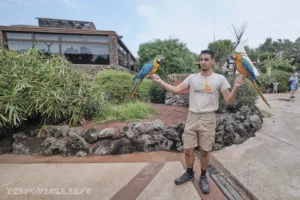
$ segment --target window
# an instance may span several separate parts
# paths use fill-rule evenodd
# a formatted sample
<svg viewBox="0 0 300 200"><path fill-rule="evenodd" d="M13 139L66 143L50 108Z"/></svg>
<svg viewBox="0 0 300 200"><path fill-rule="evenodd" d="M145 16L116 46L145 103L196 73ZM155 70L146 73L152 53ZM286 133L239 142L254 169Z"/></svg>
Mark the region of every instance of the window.
<svg viewBox="0 0 300 200"><path fill-rule="evenodd" d="M75 64L109 64L109 47L108 45L94 44L79 44L63 43L61 44L62 48L62 53L66 59Z"/></svg>
<svg viewBox="0 0 300 200"><path fill-rule="evenodd" d="M108 36L86 36L87 43L88 42L107 42L108 44L109 40Z"/></svg>
<svg viewBox="0 0 300 200"><path fill-rule="evenodd" d="M19 51L23 52L30 48L34 47L40 50L46 54L52 54L59 55L65 58L71 62L75 64L101 64L106 65L110 64L109 55L109 37L104 35L91 35L57 34L31 33L6 32L6 36L8 45L8 49L13 50ZM127 64L127 58L126 61Z"/></svg>
<svg viewBox="0 0 300 200"><path fill-rule="evenodd" d="M8 41L8 46L9 50L20 51L20 52L24 52L28 49L32 48L33 43L31 42L14 41L13 41Z"/></svg>
<svg viewBox="0 0 300 200"><path fill-rule="evenodd" d="M6 34L7 39L16 39L21 40L19 39L31 40L32 38L32 34L30 33L18 33L10 32Z"/></svg>
<svg viewBox="0 0 300 200"><path fill-rule="evenodd" d="M84 40L82 35L61 35L61 40L64 41L72 41L79 42L83 42Z"/></svg>
<svg viewBox="0 0 300 200"><path fill-rule="evenodd" d="M122 67L127 67L127 53L125 49L119 44L118 47L118 57L119 65L124 66Z"/></svg>
<svg viewBox="0 0 300 200"><path fill-rule="evenodd" d="M38 42L35 44L35 48L39 49L41 52L51 54L49 53L53 54L60 55L59 50L59 43L47 42Z"/></svg>
<svg viewBox="0 0 300 200"><path fill-rule="evenodd" d="M58 41L59 39L59 35L55 34L34 34L35 40L43 40Z"/></svg>

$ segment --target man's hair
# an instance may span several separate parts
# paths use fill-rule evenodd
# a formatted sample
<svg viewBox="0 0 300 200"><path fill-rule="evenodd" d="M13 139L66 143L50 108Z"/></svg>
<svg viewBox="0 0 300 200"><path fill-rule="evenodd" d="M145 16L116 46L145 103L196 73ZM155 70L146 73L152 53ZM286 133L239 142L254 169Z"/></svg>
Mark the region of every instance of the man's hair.
<svg viewBox="0 0 300 200"><path fill-rule="evenodd" d="M214 51L210 50L202 50L200 56L203 54L209 54L213 60L215 57Z"/></svg>

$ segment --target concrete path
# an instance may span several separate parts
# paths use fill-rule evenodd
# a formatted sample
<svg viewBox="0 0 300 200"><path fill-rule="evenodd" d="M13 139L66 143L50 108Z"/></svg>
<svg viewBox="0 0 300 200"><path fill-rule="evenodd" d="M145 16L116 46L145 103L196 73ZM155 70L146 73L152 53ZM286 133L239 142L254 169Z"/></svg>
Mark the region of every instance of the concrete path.
<svg viewBox="0 0 300 200"><path fill-rule="evenodd" d="M300 200L300 92L295 93L296 99L290 100L288 94L265 95L271 106L273 107L274 111L270 110L259 98L257 105L260 109L272 114L272 116L264 119L263 127L260 131L256 133L256 137L251 138L241 145L234 145L213 153L214 157L253 194L259 199L266 200Z"/></svg>
<svg viewBox="0 0 300 200"><path fill-rule="evenodd" d="M154 152L150 153L136 153L124 155L112 156L65 157L57 156L46 157L44 156L32 156L14 155L8 154L4 155L0 155L0 200L21 200L25 199L32 200L48 199L55 200L78 200L82 199L89 200L129 200L133 199L144 200L179 200L183 199L196 200L202 199L221 200L225 200L226 198L210 178L211 188L211 193L207 195L200 192L198 181L200 174L200 161L196 158L195 166L196 177L195 181L178 186L174 184L174 180L184 173L184 155L171 152Z"/></svg>

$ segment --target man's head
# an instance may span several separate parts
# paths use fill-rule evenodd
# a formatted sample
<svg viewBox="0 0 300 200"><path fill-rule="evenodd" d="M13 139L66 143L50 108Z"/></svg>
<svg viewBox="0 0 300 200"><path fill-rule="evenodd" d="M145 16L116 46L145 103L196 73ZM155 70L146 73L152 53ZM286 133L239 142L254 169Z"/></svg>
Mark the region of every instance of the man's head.
<svg viewBox="0 0 300 200"><path fill-rule="evenodd" d="M200 64L201 70L206 71L212 69L212 67L215 63L214 52L210 50L203 50L202 52L201 50L200 59Z"/></svg>
<svg viewBox="0 0 300 200"><path fill-rule="evenodd" d="M296 72L295 71L294 76L298 76L298 72Z"/></svg>

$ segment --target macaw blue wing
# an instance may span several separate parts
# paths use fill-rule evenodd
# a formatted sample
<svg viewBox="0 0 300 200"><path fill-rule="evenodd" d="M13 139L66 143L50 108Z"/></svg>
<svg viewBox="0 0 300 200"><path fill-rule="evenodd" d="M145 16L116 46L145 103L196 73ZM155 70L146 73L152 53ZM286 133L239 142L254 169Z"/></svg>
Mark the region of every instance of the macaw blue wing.
<svg viewBox="0 0 300 200"><path fill-rule="evenodd" d="M256 81L256 76L254 72L253 67L251 65L246 59L242 58L242 65L250 74L252 79Z"/></svg>
<svg viewBox="0 0 300 200"><path fill-rule="evenodd" d="M137 78L143 78L148 74L151 72L154 67L154 65L150 63L146 63L148 64L145 64L137 75L136 79Z"/></svg>

